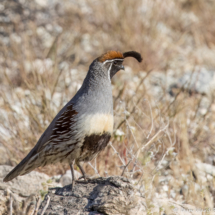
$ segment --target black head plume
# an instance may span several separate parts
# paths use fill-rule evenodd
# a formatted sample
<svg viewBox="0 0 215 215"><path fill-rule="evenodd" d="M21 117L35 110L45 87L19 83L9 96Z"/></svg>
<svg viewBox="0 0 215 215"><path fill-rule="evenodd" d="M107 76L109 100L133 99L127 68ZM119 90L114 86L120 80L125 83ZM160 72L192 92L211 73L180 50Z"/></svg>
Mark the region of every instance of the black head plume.
<svg viewBox="0 0 215 215"><path fill-rule="evenodd" d="M134 58L139 62L143 61L142 60L142 57L140 53L134 51L130 51L128 52L124 52L123 54L124 58L129 57L133 57Z"/></svg>

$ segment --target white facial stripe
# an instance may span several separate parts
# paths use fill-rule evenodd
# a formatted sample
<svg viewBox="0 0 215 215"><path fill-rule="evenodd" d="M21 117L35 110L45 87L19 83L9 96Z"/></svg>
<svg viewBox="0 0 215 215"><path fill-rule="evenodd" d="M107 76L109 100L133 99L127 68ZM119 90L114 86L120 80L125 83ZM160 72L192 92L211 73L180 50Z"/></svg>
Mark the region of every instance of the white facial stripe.
<svg viewBox="0 0 215 215"><path fill-rule="evenodd" d="M118 61L123 61L125 59L113 59L111 60L107 60L103 62L103 65L107 63L108 62L112 62L117 60Z"/></svg>
<svg viewBox="0 0 215 215"><path fill-rule="evenodd" d="M108 70L108 78L111 82L110 77L110 71L112 67L112 63L113 64L112 62Z"/></svg>

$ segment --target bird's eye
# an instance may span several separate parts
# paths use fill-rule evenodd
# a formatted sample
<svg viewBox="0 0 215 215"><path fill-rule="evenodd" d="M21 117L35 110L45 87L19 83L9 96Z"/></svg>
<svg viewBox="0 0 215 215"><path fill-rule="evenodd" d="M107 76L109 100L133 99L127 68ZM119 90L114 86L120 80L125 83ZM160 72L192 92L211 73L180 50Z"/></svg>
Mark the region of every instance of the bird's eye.
<svg viewBox="0 0 215 215"><path fill-rule="evenodd" d="M114 61L114 65L117 65L117 61Z"/></svg>

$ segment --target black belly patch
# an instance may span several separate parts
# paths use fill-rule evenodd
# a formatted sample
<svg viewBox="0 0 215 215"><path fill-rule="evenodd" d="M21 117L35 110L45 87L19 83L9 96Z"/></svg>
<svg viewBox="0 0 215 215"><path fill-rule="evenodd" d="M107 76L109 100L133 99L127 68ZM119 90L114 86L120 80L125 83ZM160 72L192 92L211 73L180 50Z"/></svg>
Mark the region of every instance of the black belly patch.
<svg viewBox="0 0 215 215"><path fill-rule="evenodd" d="M107 145L111 137L110 133L104 133L100 135L96 134L95 134L88 136L85 137L84 142L82 148L82 152L84 156L77 160L84 161L86 161L84 162L91 160L93 156L94 155L103 150Z"/></svg>

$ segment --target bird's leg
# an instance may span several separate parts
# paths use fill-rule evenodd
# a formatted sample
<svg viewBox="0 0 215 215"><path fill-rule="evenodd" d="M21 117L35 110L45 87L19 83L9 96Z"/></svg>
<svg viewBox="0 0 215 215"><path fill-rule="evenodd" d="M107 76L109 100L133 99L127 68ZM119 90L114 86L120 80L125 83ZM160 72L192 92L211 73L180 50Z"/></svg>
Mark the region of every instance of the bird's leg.
<svg viewBox="0 0 215 215"><path fill-rule="evenodd" d="M84 178L85 181L88 181L86 180L91 178L85 173L85 172L83 168L80 164L79 162L76 162L77 167L78 166L82 173L82 176L78 178L80 179Z"/></svg>
<svg viewBox="0 0 215 215"><path fill-rule="evenodd" d="M75 185L75 181L76 181L74 172L73 163L70 164L70 165L72 177L72 191Z"/></svg>

